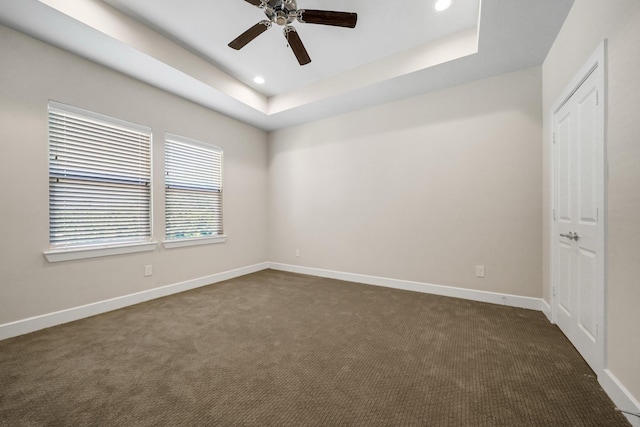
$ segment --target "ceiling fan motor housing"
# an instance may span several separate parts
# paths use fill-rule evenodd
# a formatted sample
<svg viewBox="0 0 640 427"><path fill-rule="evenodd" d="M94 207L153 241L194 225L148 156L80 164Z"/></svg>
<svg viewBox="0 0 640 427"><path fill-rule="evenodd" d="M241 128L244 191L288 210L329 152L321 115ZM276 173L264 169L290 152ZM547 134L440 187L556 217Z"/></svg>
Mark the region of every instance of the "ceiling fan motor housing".
<svg viewBox="0 0 640 427"><path fill-rule="evenodd" d="M270 20L278 25L283 26L290 24L297 18L297 5L295 0L270 0L264 9L266 15Z"/></svg>

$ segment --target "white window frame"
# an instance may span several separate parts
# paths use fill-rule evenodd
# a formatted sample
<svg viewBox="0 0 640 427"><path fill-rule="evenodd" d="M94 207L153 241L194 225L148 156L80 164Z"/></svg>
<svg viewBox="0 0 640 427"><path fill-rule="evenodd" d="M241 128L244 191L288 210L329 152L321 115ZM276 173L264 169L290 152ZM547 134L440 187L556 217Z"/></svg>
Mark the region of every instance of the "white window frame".
<svg viewBox="0 0 640 427"><path fill-rule="evenodd" d="M53 101L49 101L48 106L49 140L48 138L49 151L52 150L54 138L52 128L53 124L52 119L53 115L73 117L109 126L120 127L149 137L149 175L148 179L149 195L149 234L139 238L133 237L126 239L111 238L102 240L97 240L93 243L62 242L57 244L52 243L52 235L53 231L50 224L49 230L50 248L43 253L49 262L56 262L115 255L155 250L158 243L152 241L153 220L152 215L152 151L152 136L150 128L142 126L104 115ZM52 158L49 154L50 163L48 173L50 184L53 179L51 165ZM49 202L50 206L57 202L52 201L51 189L50 191ZM50 210L48 219L52 220L52 214ZM84 162L92 159L83 159ZM99 179L94 182L101 182Z"/></svg>
<svg viewBox="0 0 640 427"><path fill-rule="evenodd" d="M224 228L223 223L224 219L223 206L223 160L224 151L222 147L182 136L169 133L165 133L165 202L165 238L162 245L166 248L175 248L200 245L205 245L226 242L226 236L222 231ZM220 233L211 236L201 237L177 237L169 238L167 235L169 231L169 206L170 202L168 194L169 184L167 178L172 166L172 160L168 158L169 151L167 147L171 144L176 144L185 147L192 147L197 150L204 150L218 154L220 158L219 175L217 179L219 183L220 203L219 207L220 211L220 220L222 229Z"/></svg>

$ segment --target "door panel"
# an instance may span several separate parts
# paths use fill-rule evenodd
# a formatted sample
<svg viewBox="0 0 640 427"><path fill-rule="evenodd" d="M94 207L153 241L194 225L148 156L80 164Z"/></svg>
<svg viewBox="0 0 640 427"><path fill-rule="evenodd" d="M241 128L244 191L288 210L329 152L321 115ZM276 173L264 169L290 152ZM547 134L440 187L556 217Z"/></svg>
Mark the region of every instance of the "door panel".
<svg viewBox="0 0 640 427"><path fill-rule="evenodd" d="M557 191L558 195L557 202L557 207L558 221L566 223L572 221L571 214L571 197L572 193L571 172L571 161L572 155L571 148L571 111L563 109L559 118L556 136L556 147L559 167L557 171Z"/></svg>
<svg viewBox="0 0 640 427"><path fill-rule="evenodd" d="M584 332L588 334L588 338L594 341L596 336L596 322L594 310L595 304L596 270L597 256L595 252L579 248L579 267L577 281L579 284L579 294L578 299L580 316L578 320L579 324L584 330Z"/></svg>
<svg viewBox="0 0 640 427"><path fill-rule="evenodd" d="M596 144L597 131L596 129L597 109L596 101L597 93L594 87L589 87L586 94L578 106L579 113L578 138L580 142L579 159L579 170L578 168L580 190L579 207L579 217L582 223L596 224L596 213L598 198L598 186L596 181L599 177L597 164L599 160L597 157L598 151ZM589 83L588 79L585 83Z"/></svg>
<svg viewBox="0 0 640 427"><path fill-rule="evenodd" d="M558 242L558 274L557 299L558 306L563 312L564 316L571 318L571 292L570 281L572 276L571 271L572 249L571 245L564 242ZM565 319L557 319L561 321Z"/></svg>

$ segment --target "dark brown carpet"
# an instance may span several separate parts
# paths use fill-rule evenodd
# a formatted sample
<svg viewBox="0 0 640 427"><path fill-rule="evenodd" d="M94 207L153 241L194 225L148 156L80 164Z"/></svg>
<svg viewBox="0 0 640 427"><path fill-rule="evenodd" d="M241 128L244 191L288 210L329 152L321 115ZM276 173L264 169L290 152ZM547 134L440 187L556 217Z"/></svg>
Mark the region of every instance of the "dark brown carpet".
<svg viewBox="0 0 640 427"><path fill-rule="evenodd" d="M27 335L0 342L0 426L195 426L199 425L240 426L620 426L629 425L600 388L593 373L562 334L538 312L266 270L262 272Z"/></svg>

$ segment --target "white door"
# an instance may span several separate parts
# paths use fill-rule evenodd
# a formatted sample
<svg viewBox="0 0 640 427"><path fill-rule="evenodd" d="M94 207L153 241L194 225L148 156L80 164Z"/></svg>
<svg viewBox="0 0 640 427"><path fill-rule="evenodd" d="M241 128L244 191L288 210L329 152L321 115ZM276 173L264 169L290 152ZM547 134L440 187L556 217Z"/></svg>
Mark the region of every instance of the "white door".
<svg viewBox="0 0 640 427"><path fill-rule="evenodd" d="M555 321L596 373L602 370L604 361L604 307L605 287L604 264L604 130L603 85L603 63L590 70L572 94L554 114L554 158L555 162L554 187L555 192L553 238L554 250L553 305Z"/></svg>

